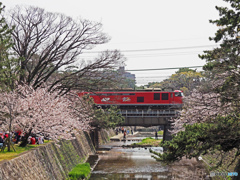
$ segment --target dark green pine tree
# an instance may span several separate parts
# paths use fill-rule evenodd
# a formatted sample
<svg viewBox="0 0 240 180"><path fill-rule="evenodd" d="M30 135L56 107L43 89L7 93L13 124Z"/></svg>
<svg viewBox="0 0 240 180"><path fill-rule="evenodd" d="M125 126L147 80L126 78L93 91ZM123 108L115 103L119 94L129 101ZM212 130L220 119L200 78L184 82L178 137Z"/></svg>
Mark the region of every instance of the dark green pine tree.
<svg viewBox="0 0 240 180"><path fill-rule="evenodd" d="M7 24L3 15L3 13L5 6L4 7L0 1L0 90L6 91L10 91L14 89L16 80L18 78L19 74L19 62L17 58L15 58L13 53L11 53L11 47L13 46L13 42L11 38L11 33L13 29L13 27L10 28Z"/></svg>
<svg viewBox="0 0 240 180"><path fill-rule="evenodd" d="M112 129L124 122L124 120L123 116L119 113L121 111L115 106L110 106L109 108L103 109L99 107L98 108L94 102L93 97L92 99L89 95L85 95L84 97L83 95L83 99L86 103L87 104L91 106L93 111L89 114L93 119L91 123L91 127L94 129Z"/></svg>
<svg viewBox="0 0 240 180"><path fill-rule="evenodd" d="M217 20L210 20L210 23L217 25L219 28L215 34L215 37L211 37L210 40L217 42L215 43L220 43L220 47L214 49L210 51L204 51L205 55L200 55L200 58L205 59L208 63L204 66L204 70L210 72L211 79L215 81L218 80L222 81L221 85L215 87L214 91L221 94L223 104L224 103L232 102L230 103L236 103L236 106L239 106L239 97L238 93L240 90L240 59L239 55L240 51L240 0L223 0L230 3L230 8L224 7L215 7L219 12L220 18Z"/></svg>

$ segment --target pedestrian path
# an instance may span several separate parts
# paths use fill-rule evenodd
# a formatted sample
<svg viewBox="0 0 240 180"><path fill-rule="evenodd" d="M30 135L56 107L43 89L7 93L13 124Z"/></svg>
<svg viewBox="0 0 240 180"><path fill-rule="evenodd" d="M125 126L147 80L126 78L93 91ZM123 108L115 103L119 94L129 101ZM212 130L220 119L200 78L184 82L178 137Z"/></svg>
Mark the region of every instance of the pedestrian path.
<svg viewBox="0 0 240 180"><path fill-rule="evenodd" d="M123 138L124 134L122 133L118 133L118 135L116 135L110 138L110 140L115 141L119 141L123 140ZM127 137L130 137L135 135L139 133L138 132L134 132L132 136L132 134L128 134Z"/></svg>

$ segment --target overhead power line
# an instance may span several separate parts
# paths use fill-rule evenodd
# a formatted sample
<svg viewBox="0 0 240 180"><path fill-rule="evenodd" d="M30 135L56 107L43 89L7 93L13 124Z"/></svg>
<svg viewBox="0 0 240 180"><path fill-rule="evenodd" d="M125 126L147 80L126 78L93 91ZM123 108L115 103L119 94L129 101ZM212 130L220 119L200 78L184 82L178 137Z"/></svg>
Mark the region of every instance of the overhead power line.
<svg viewBox="0 0 240 180"><path fill-rule="evenodd" d="M159 40L155 41L137 41L133 42L133 41L128 42L130 41L112 43L110 44L136 44L145 43L143 44L150 43L163 43L171 41L178 42L183 41L187 41L191 40L189 41L195 40L193 41L200 40L204 40L209 39L209 36L204 36L200 37L189 38L179 39L174 39L176 38L172 39Z"/></svg>
<svg viewBox="0 0 240 180"><path fill-rule="evenodd" d="M153 78L166 78L172 76L170 75L166 76L155 76L141 77L135 77L138 79Z"/></svg>
<svg viewBox="0 0 240 180"><path fill-rule="evenodd" d="M167 68L152 69L140 69L126 70L124 71L147 71L162 70L169 70L174 69L189 68L195 68L204 67L202 66L190 66L188 67L181 67Z"/></svg>
<svg viewBox="0 0 240 180"><path fill-rule="evenodd" d="M216 45L206 45L202 46L197 46L181 47L166 48L152 49L143 49L127 50L119 50L122 52L126 52L124 53L131 52L138 52L153 51L157 51L168 50L172 50L187 49L202 48L212 47L216 47ZM83 52L86 53L100 53L103 51L91 51L89 52Z"/></svg>
<svg viewBox="0 0 240 180"><path fill-rule="evenodd" d="M126 54L124 55L125 57L133 59L133 58L137 58L140 59L138 58L154 57L172 56L176 56L189 55L195 55L203 53L202 50L198 50L200 51L193 51L185 52L187 51L179 52L172 52L164 53L160 52L162 53L156 52L152 53L152 52L141 53L131 54ZM93 58L96 56L92 54L93 55L82 55L82 58Z"/></svg>

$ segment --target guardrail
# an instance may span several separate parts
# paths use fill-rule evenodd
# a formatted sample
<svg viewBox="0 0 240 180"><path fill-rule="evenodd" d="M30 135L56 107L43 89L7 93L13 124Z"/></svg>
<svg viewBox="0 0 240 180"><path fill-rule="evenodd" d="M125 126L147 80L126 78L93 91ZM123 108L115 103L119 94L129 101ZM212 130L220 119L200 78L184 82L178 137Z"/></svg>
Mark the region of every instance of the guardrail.
<svg viewBox="0 0 240 180"><path fill-rule="evenodd" d="M121 110L120 114L125 117L175 117L179 115L179 111L173 110Z"/></svg>

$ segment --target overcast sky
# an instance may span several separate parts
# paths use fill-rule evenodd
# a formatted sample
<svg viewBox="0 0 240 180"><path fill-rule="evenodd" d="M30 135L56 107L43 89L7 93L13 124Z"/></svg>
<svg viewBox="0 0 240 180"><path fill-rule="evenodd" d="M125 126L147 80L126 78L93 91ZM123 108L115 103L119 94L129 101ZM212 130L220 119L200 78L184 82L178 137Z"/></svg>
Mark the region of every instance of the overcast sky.
<svg viewBox="0 0 240 180"><path fill-rule="evenodd" d="M7 10L17 5L31 5L43 8L50 12L59 12L74 18L80 17L84 19L100 22L103 24L103 31L111 37L111 41L107 44L96 47L92 51L112 50L117 49L123 52L127 59L125 68L126 70L149 69L154 69L180 67L201 66L205 64L205 61L198 58L198 54L201 54L205 50L211 49L217 45L207 39L209 36L213 36L218 28L208 22L211 19L217 19L219 16L215 6L224 6L227 4L221 0L154 0L123 0L119 1L109 0L69 0L65 1L61 0L2 0ZM128 71L137 75L137 85L147 84L149 81L152 82L160 81L169 76L177 70L163 70L159 71ZM95 53L91 53L82 55L86 58L93 57ZM131 52L126 51L131 50Z"/></svg>

